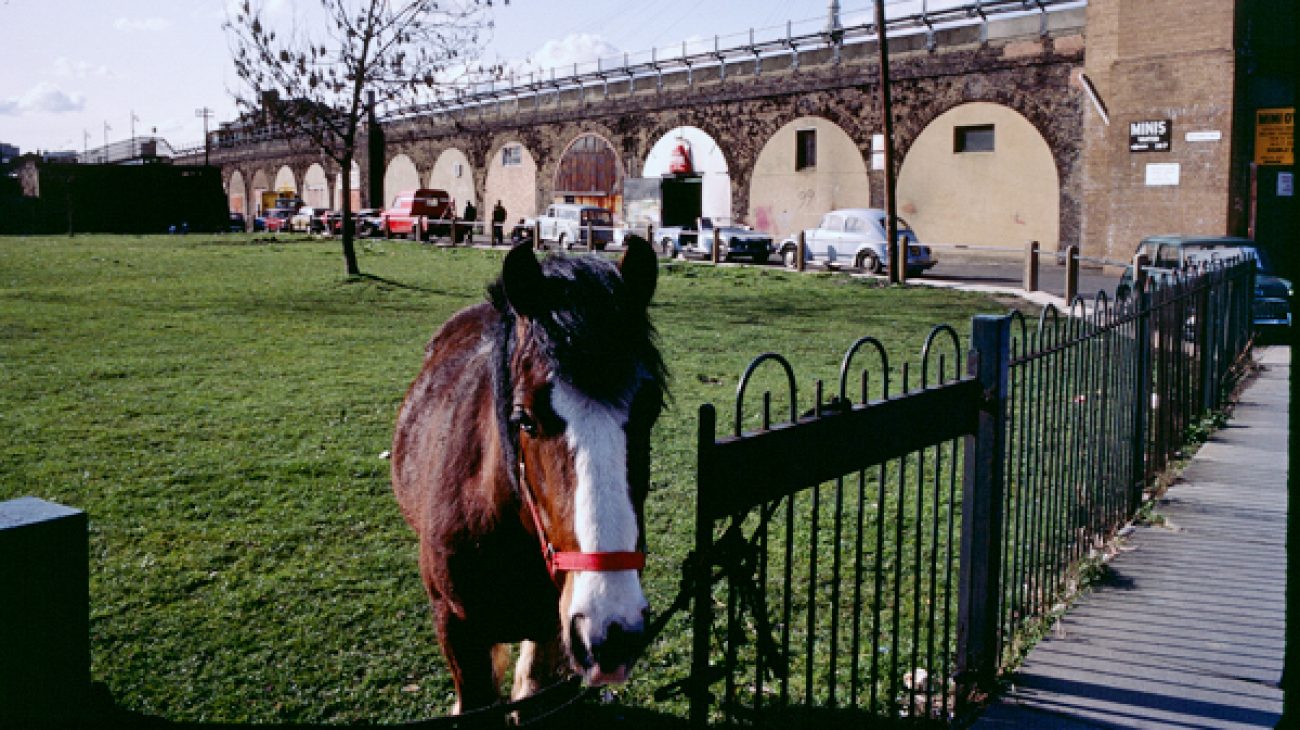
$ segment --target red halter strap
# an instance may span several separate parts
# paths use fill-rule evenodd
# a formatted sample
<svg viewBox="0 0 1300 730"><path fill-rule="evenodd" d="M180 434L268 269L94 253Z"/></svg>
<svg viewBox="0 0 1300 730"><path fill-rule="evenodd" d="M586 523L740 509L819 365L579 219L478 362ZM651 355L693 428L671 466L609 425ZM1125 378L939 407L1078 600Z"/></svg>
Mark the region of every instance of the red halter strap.
<svg viewBox="0 0 1300 730"><path fill-rule="evenodd" d="M646 561L644 551L587 552L557 551L548 539L526 477L522 452L519 459L519 468L518 479L523 499L532 518L540 543L547 569L552 579L559 586L564 572L577 571L602 572L643 569Z"/></svg>

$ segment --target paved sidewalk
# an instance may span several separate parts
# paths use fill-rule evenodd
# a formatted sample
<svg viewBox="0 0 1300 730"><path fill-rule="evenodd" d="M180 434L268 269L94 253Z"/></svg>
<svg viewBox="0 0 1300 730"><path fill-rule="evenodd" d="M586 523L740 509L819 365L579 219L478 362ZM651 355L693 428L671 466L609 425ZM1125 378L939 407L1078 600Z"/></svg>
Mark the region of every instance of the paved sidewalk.
<svg viewBox="0 0 1300 730"><path fill-rule="evenodd" d="M977 730L1013 728L1273 728L1280 717L1283 696L1279 686L1283 657L1286 563L1285 553L1289 347L1269 347L1255 353L1265 370L1247 387L1229 423L1203 446L1157 508L1166 525L1140 527L1127 539L1127 551L1112 560L1108 579L1080 600L1059 623L1052 635L1033 649L1013 682L1014 688L973 723Z"/></svg>

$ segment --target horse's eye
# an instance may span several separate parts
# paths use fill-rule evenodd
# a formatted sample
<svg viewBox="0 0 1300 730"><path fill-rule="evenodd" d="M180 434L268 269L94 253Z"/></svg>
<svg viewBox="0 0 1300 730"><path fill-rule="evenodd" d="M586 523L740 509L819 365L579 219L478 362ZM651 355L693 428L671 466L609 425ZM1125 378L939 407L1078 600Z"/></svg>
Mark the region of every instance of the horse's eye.
<svg viewBox="0 0 1300 730"><path fill-rule="evenodd" d="M534 419L521 407L516 407L512 413L510 420L512 428L521 430L531 437L535 437L537 433L537 428Z"/></svg>

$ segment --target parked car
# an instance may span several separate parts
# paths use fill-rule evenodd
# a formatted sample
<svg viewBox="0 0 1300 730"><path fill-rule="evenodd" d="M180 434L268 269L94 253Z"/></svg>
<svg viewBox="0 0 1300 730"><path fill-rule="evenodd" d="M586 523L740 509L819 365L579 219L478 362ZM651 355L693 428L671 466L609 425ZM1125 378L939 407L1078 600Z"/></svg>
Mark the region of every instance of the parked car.
<svg viewBox="0 0 1300 730"><path fill-rule="evenodd" d="M290 223L295 211L289 208L275 208L266 212L264 219L264 229L268 232L274 233L291 230Z"/></svg>
<svg viewBox="0 0 1300 730"><path fill-rule="evenodd" d="M1212 262L1226 262L1241 258L1253 260L1257 267L1252 309L1252 317L1255 328L1261 330L1291 327L1294 290L1292 282L1275 274L1268 254L1250 239L1226 236L1160 235L1143 238L1134 254L1145 254L1151 263L1150 275L1160 279L1175 272ZM1117 297L1125 297L1132 293L1133 272L1131 264L1121 275L1117 288Z"/></svg>
<svg viewBox="0 0 1300 730"><path fill-rule="evenodd" d="M229 220L227 230L228 232L241 233L245 232L247 228L245 216L241 213L233 212L229 214Z"/></svg>
<svg viewBox="0 0 1300 730"><path fill-rule="evenodd" d="M570 248L578 244L588 245L587 237L588 227L591 231L592 239L588 247L594 250L603 250L613 239L613 217L610 211L601 207L579 204L557 203L549 206L544 214L535 219L540 226L540 238L542 243L553 242L562 248Z"/></svg>
<svg viewBox="0 0 1300 730"><path fill-rule="evenodd" d="M454 212L451 197L444 190L422 189L399 192L390 207L381 213L380 229L386 238L398 235L424 240L433 235L445 236L449 233Z"/></svg>
<svg viewBox="0 0 1300 730"><path fill-rule="evenodd" d="M805 260L807 264L830 266L853 266L875 274L887 269L889 260L884 210L871 208L836 209L826 214L817 228L805 230ZM897 218L898 236L907 243L906 270L908 276L918 276L937 264L937 258L928 247L920 244L914 231L902 218ZM787 267L793 268L796 260L797 238L793 236L782 241L780 253Z"/></svg>
<svg viewBox="0 0 1300 730"><path fill-rule="evenodd" d="M315 218L325 211L308 206L303 206L296 211L290 219L289 228L295 232L313 232Z"/></svg>
<svg viewBox="0 0 1300 730"><path fill-rule="evenodd" d="M756 263L766 262L775 249L771 235L742 226L715 226L711 218L703 217L696 220L697 225L687 227L665 226L656 231L662 253L673 256L696 256L711 257L715 238L720 239L720 258L727 261L743 257Z"/></svg>

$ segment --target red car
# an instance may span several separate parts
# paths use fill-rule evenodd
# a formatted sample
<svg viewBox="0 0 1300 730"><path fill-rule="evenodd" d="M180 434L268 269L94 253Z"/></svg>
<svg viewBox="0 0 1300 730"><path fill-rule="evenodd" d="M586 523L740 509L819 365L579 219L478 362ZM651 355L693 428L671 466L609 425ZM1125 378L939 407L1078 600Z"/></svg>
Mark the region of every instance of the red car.
<svg viewBox="0 0 1300 730"><path fill-rule="evenodd" d="M295 212L292 208L274 208L267 212L264 218L265 231L270 232L280 232L290 230L290 220Z"/></svg>
<svg viewBox="0 0 1300 730"><path fill-rule="evenodd" d="M453 210L451 198L445 191L434 189L418 189L399 193L395 199L393 205L382 213L381 229L385 237L401 235L425 241L430 235L445 235L449 232Z"/></svg>

